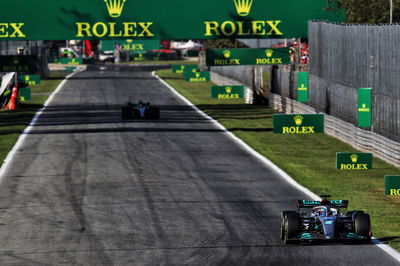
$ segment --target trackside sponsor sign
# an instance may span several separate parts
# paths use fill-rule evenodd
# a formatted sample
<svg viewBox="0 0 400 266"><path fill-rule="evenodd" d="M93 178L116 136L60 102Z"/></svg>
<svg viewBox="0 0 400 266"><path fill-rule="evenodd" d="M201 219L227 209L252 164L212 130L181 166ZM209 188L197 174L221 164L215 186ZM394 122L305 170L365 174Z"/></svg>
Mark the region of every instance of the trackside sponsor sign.
<svg viewBox="0 0 400 266"><path fill-rule="evenodd" d="M385 193L386 195L395 196L400 196L400 176L385 176Z"/></svg>
<svg viewBox="0 0 400 266"><path fill-rule="evenodd" d="M307 134L324 133L324 114L274 114L273 119L274 133L279 134Z"/></svg>
<svg viewBox="0 0 400 266"><path fill-rule="evenodd" d="M81 58L61 58L60 61L61 64L72 65L79 65L83 63L83 59Z"/></svg>
<svg viewBox="0 0 400 266"><path fill-rule="evenodd" d="M358 127L371 127L372 117L372 89L370 88L361 88L359 89L358 90Z"/></svg>
<svg viewBox="0 0 400 266"><path fill-rule="evenodd" d="M36 72L37 70L37 57L35 56L23 55L17 55L13 56L0 56L0 72L24 72L29 73ZM0 34L1 32L1 27L0 29Z"/></svg>
<svg viewBox="0 0 400 266"><path fill-rule="evenodd" d="M298 96L298 101L302 103L306 103L308 102L309 86L309 81L308 72L299 72L298 75L298 88L297 92Z"/></svg>
<svg viewBox="0 0 400 266"><path fill-rule="evenodd" d="M344 153L341 152L336 154L336 169L343 170L367 170L372 169L372 154L370 153Z"/></svg>
<svg viewBox="0 0 400 266"><path fill-rule="evenodd" d="M18 78L23 82L29 85L35 85L40 84L40 82L41 80L39 75L20 75Z"/></svg>
<svg viewBox="0 0 400 266"><path fill-rule="evenodd" d="M183 74L185 70L187 71L194 72L198 72L198 68L199 69L198 65L174 65L172 68L172 72L174 73Z"/></svg>
<svg viewBox="0 0 400 266"><path fill-rule="evenodd" d="M263 49L241 48L234 49L208 49L206 52L206 66L226 66L249 65L271 65L290 64L290 59L289 48L273 48Z"/></svg>
<svg viewBox="0 0 400 266"><path fill-rule="evenodd" d="M194 73L190 72L186 72L185 74L185 78L186 82L196 83L201 82L206 82L210 81L210 72L206 71L202 72L196 72Z"/></svg>
<svg viewBox="0 0 400 266"><path fill-rule="evenodd" d="M227 100L234 99L240 99L244 98L244 86L212 86L211 91L211 97L215 99L223 99Z"/></svg>

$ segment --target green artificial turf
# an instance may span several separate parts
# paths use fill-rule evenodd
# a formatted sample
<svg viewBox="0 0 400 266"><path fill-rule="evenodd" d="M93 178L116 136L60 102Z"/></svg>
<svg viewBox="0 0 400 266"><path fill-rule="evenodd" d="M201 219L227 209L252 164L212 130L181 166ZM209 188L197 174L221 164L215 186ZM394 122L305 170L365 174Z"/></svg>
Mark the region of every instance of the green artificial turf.
<svg viewBox="0 0 400 266"><path fill-rule="evenodd" d="M264 106L247 105L240 101L215 100L210 98L210 87L212 83L191 84L184 81L182 75L173 73L169 70L161 70L156 73L184 96L203 111L218 121L234 134L240 138L257 151L266 157L295 179L299 183L319 195L324 194L332 195L332 199L349 199L349 209L366 211L371 217L374 236L389 244L400 251L400 197L392 197L384 195L384 175L400 175L400 169L386 163L374 157L372 170L356 171L358 170L347 171L335 170L336 152L357 152L354 148L336 139L324 134L308 135L281 135L273 133L272 115L277 112Z"/></svg>

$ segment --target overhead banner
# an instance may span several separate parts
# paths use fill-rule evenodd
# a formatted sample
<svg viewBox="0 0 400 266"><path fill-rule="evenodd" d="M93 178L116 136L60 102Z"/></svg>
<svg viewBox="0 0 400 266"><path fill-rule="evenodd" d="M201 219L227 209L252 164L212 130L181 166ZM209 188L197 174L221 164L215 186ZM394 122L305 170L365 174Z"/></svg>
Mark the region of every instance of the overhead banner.
<svg viewBox="0 0 400 266"><path fill-rule="evenodd" d="M234 99L240 99L244 98L244 86L212 86L211 91L211 97L215 99L227 99L225 100Z"/></svg>
<svg viewBox="0 0 400 266"><path fill-rule="evenodd" d="M324 114L273 114L273 125L275 134L307 134L324 133Z"/></svg>
<svg viewBox="0 0 400 266"><path fill-rule="evenodd" d="M188 71L193 72L197 72L199 68L199 66L197 65L174 65L172 68L172 72L174 73L183 74L185 70Z"/></svg>
<svg viewBox="0 0 400 266"><path fill-rule="evenodd" d="M290 52L289 48L272 48L264 49L242 48L237 48L233 49L208 49L206 52L206 66L226 66L249 65L263 65L286 64L290 64Z"/></svg>
<svg viewBox="0 0 400 266"><path fill-rule="evenodd" d="M309 95L309 81L308 72L298 72L298 89L297 93L298 97L298 101L302 103L307 103L309 98L308 93Z"/></svg>
<svg viewBox="0 0 400 266"><path fill-rule="evenodd" d="M136 40L128 39L126 40L106 40L101 42L101 49L104 51L114 50L117 44L118 45L119 45L123 51L128 51L132 53L146 53L146 51L151 50L155 50L160 49L160 40Z"/></svg>
<svg viewBox="0 0 400 266"><path fill-rule="evenodd" d="M336 156L336 169L343 170L367 170L372 169L372 158L373 158L371 153L337 153Z"/></svg>
<svg viewBox="0 0 400 266"><path fill-rule="evenodd" d="M36 72L38 67L37 58L36 56L24 55L17 55L13 56L0 56L0 72L21 72L32 73ZM1 27L0 29L0 35L1 33Z"/></svg>
<svg viewBox="0 0 400 266"><path fill-rule="evenodd" d="M358 89L358 127L371 127L372 117L372 112L371 114L372 108L372 89L370 88L362 88Z"/></svg>
<svg viewBox="0 0 400 266"><path fill-rule="evenodd" d="M185 73L185 78L186 82L196 83L199 82L206 82L210 81L210 73L209 71L205 71L203 72L193 72L195 73L189 72Z"/></svg>
<svg viewBox="0 0 400 266"><path fill-rule="evenodd" d="M400 196L400 176L385 176L385 193L386 195L395 196Z"/></svg>
<svg viewBox="0 0 400 266"><path fill-rule="evenodd" d="M85 40L96 39L190 39L251 38L282 38L307 37L307 26L309 20L325 20L339 22L344 20L344 11L341 15L326 10L327 0L219 0L206 0L198 1L176 0L169 1L161 0L50 0L21 0L17 1L2 1L0 12L0 40L74 40L81 39Z"/></svg>

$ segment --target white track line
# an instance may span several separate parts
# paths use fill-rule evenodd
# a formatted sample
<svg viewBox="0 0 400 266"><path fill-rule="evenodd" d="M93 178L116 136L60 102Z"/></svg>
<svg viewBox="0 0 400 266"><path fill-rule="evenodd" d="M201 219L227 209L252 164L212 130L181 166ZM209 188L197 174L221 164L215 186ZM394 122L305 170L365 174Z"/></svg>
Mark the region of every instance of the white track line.
<svg viewBox="0 0 400 266"><path fill-rule="evenodd" d="M74 72L69 75L58 85L56 89L50 96L46 101L43 106L34 116L28 127L25 129L19 137L16 143L8 154L3 164L0 169L0 181L2 181L6 171L8 168L16 153L20 148L23 144L26 137L35 125L36 124L39 117L52 100L54 97L61 89L70 77L71 77L82 70L79 70Z"/></svg>
<svg viewBox="0 0 400 266"><path fill-rule="evenodd" d="M197 113L198 113L210 120L219 128L226 132L235 142L273 170L277 173L290 184L299 190L307 195L313 200L322 200L319 196L312 192L308 189L302 186L298 183L290 176L277 166L265 157L246 144L246 143L229 131L222 125L217 121L202 111L197 107L190 102L189 100L179 93L171 86L162 79L155 74L155 70L151 73L155 77L175 94L188 105L195 109ZM388 245L381 242L375 238L371 241L378 247L387 253L396 260L400 263L400 253Z"/></svg>

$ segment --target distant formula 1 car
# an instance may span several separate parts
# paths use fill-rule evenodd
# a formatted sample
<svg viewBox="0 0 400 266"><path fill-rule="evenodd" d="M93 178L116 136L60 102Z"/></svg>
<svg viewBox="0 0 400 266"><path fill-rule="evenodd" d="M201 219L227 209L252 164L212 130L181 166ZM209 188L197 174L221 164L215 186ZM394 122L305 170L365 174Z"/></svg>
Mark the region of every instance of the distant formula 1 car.
<svg viewBox="0 0 400 266"><path fill-rule="evenodd" d="M314 242L322 240L341 241L346 242L351 241L370 242L372 235L370 221L370 216L362 211L347 211L348 200L326 200L331 196L322 195L323 201L297 200L298 211L283 211L281 215L280 238L285 244L303 242Z"/></svg>
<svg viewBox="0 0 400 266"><path fill-rule="evenodd" d="M159 120L160 118L160 111L158 107L151 106L150 103L145 103L141 101L137 102L139 103L134 103L130 102L126 105L122 107L121 114L121 118L124 119L138 119L155 120Z"/></svg>

